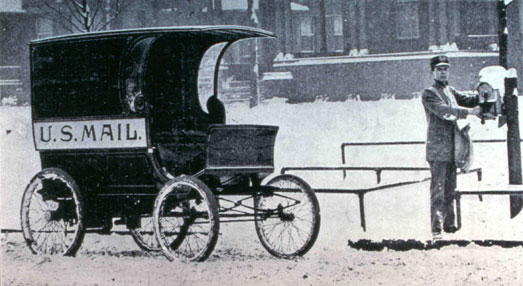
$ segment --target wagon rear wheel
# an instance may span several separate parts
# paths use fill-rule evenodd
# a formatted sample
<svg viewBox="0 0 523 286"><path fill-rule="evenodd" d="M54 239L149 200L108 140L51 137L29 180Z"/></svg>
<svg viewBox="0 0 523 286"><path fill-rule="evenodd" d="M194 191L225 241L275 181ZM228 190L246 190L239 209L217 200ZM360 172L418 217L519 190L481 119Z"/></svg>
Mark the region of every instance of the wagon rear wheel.
<svg viewBox="0 0 523 286"><path fill-rule="evenodd" d="M133 239L140 248L145 251L160 251L161 248L154 234L154 227L153 220L151 216L146 216L148 217L143 217L139 218L140 222L140 227L129 230Z"/></svg>
<svg viewBox="0 0 523 286"><path fill-rule="evenodd" d="M320 212L318 200L309 185L304 181L296 176L288 175L282 175L274 178L267 183L267 186L273 187L273 191L269 193L265 193L257 195L254 200L255 212L255 221L256 231L261 243L267 251L276 257L290 259L297 256L301 256L308 252L316 241L320 227Z"/></svg>
<svg viewBox="0 0 523 286"><path fill-rule="evenodd" d="M22 199L21 210L21 225L24 238L31 251L35 254L66 255L74 255L80 246L85 234L84 222L83 203L82 198L77 185L73 179L63 170L56 168L47 168L36 174L31 180L26 188Z"/></svg>
<svg viewBox="0 0 523 286"><path fill-rule="evenodd" d="M194 177L184 176L180 176L168 182L161 190L154 204L153 219L155 235L165 256L171 261L180 258L184 260L195 261L203 261L211 254L217 242L219 229L219 219L216 199L208 187L202 182Z"/></svg>

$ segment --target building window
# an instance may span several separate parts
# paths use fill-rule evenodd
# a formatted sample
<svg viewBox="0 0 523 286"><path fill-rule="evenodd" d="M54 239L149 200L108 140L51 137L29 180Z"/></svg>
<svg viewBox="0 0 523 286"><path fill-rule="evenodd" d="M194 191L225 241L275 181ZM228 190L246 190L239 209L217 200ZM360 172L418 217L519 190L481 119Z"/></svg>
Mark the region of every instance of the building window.
<svg viewBox="0 0 523 286"><path fill-rule="evenodd" d="M420 38L419 25L419 5L418 1L414 0L398 0L396 4L397 17L396 28L396 34L398 39L416 39Z"/></svg>
<svg viewBox="0 0 523 286"><path fill-rule="evenodd" d="M48 37L53 36L53 24L52 20L44 18L38 18L37 22L36 20L37 26L37 38L39 39Z"/></svg>
<svg viewBox="0 0 523 286"><path fill-rule="evenodd" d="M343 24L341 15L328 15L326 17L327 39L327 48L328 52L343 52Z"/></svg>
<svg viewBox="0 0 523 286"><path fill-rule="evenodd" d="M313 52L314 50L314 42L313 17L307 16L303 17L301 17L300 30L300 48L301 52Z"/></svg>

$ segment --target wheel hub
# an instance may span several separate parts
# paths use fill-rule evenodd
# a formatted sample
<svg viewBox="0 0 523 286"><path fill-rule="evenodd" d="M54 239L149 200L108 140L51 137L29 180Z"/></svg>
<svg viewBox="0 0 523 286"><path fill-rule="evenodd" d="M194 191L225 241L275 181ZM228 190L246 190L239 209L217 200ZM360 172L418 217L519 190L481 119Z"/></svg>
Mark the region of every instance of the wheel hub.
<svg viewBox="0 0 523 286"><path fill-rule="evenodd" d="M51 221L52 215L51 211L45 211L44 215L44 219L48 222Z"/></svg>
<svg viewBox="0 0 523 286"><path fill-rule="evenodd" d="M292 213L290 213L284 212L283 207L281 204L279 204L277 210L278 208L278 217L283 221L293 221L295 217L296 216Z"/></svg>

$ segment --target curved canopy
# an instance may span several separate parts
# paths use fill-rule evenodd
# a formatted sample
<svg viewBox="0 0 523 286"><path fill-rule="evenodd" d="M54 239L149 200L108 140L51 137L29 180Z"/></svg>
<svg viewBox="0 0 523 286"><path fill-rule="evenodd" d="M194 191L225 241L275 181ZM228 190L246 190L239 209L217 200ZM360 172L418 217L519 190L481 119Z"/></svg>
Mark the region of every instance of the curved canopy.
<svg viewBox="0 0 523 286"><path fill-rule="evenodd" d="M242 26L224 25L218 26L181 26L169 27L147 28L131 29L108 31L94 32L59 36L35 40L31 42L32 45L57 43L63 41L91 39L105 39L122 36L143 36L163 34L169 34L173 33L181 35L204 35L215 40L215 43L226 41L234 41L247 38L260 37L274 37L274 33L261 29Z"/></svg>
<svg viewBox="0 0 523 286"><path fill-rule="evenodd" d="M155 108L169 105L179 112L185 113L189 110L193 110L198 106L197 95L197 82L198 68L205 51L216 44L257 37L274 37L273 33L264 30L237 26L196 26L192 27L175 27L122 30L69 35L44 39L31 42L31 66L33 119L115 116L120 116L126 112L121 99L126 79L129 75L129 65L133 59L138 65L140 86ZM137 62L135 53L138 45L143 53ZM185 120L187 116L181 115Z"/></svg>

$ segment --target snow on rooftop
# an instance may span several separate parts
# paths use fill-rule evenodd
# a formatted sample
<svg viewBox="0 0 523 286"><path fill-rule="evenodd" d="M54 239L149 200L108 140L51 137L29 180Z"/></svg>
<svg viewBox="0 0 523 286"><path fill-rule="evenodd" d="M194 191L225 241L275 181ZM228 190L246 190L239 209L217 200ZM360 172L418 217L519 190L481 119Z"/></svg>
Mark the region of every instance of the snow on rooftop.
<svg viewBox="0 0 523 286"><path fill-rule="evenodd" d="M0 12L24 12L23 8L22 10L22 5L21 0L0 0Z"/></svg>
<svg viewBox="0 0 523 286"><path fill-rule="evenodd" d="M289 80L293 79L291 72L267 72L263 74L262 80Z"/></svg>
<svg viewBox="0 0 523 286"><path fill-rule="evenodd" d="M222 10L246 10L248 7L248 0L222 0ZM292 2L291 3L291 10L294 11L309 11L309 9L307 6ZM259 8L259 0L254 0L254 8L257 9Z"/></svg>
<svg viewBox="0 0 523 286"><path fill-rule="evenodd" d="M222 10L246 10L248 7L248 0L222 0ZM258 0L254 0L254 8L257 9L258 9L259 5L258 4Z"/></svg>
<svg viewBox="0 0 523 286"><path fill-rule="evenodd" d="M275 60L274 67L292 66L315 65L331 64L354 63L389 61L429 59L438 53L421 52L419 53L409 53L387 54L379 54L364 56L357 56L359 57L349 56L323 57L289 59ZM446 55L450 58L475 57L498 57L500 53L494 52L475 52L459 51L457 52L447 52Z"/></svg>
<svg viewBox="0 0 523 286"><path fill-rule="evenodd" d="M309 11L309 8L307 6L292 2L291 3L291 10L294 11Z"/></svg>

